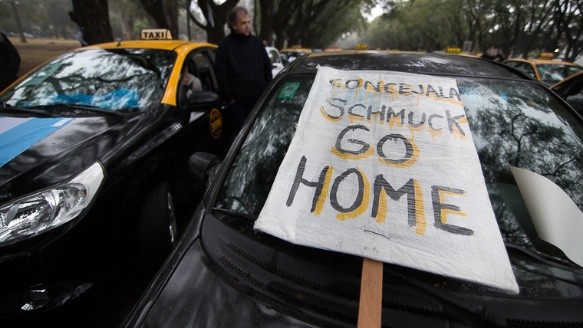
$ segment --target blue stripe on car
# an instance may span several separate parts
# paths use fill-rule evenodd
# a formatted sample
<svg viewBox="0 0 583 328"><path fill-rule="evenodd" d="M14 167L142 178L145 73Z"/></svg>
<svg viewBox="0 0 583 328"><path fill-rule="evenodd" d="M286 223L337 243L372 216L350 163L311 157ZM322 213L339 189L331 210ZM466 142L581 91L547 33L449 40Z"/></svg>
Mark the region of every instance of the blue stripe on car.
<svg viewBox="0 0 583 328"><path fill-rule="evenodd" d="M3 117L0 120L0 167L53 133L57 131L72 120L69 118L25 118Z"/></svg>

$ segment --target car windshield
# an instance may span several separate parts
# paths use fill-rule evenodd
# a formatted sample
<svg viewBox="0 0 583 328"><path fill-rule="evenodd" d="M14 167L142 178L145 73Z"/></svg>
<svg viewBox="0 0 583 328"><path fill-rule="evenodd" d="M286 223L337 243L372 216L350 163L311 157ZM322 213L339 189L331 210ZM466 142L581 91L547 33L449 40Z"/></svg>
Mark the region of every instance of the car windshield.
<svg viewBox="0 0 583 328"><path fill-rule="evenodd" d="M510 171L510 166L523 168L540 174L559 186L573 201L579 209L583 211L583 186L580 182L583 174L583 132L580 118L540 85L530 82L456 78L481 164L489 195L500 231L508 252L513 270L520 289L519 297L528 298L569 297L583 298L583 270L551 247L545 248L535 247L537 237L532 228L529 212L524 206L522 196ZM240 233L246 233L251 239L258 240L280 251L293 252L294 256L358 275L359 262L349 255L297 246L253 230L252 226L264 205L278 170L294 134L297 122L313 82L314 76L296 75L282 80L270 95L241 148L220 190L215 210L228 216L217 215L218 220L232 226ZM505 294L498 290L459 281L437 278L431 274L407 271L407 277L416 276L427 284L473 297ZM291 84L296 88L294 95L286 93ZM256 253L245 253L241 245L233 245L249 256ZM314 276L315 281L323 278ZM385 274L385 282L390 280Z"/></svg>
<svg viewBox="0 0 583 328"><path fill-rule="evenodd" d="M538 64L537 68L543 82L550 85L558 82L564 79L569 76L581 71L583 71L583 67L571 65L553 64Z"/></svg>
<svg viewBox="0 0 583 328"><path fill-rule="evenodd" d="M144 108L149 104L160 101L176 55L170 51L135 49L117 49L113 50L91 49L66 54L41 67L21 82L4 92L0 99L3 108L24 109L32 108L50 110L79 108L83 107L109 111L137 110Z"/></svg>

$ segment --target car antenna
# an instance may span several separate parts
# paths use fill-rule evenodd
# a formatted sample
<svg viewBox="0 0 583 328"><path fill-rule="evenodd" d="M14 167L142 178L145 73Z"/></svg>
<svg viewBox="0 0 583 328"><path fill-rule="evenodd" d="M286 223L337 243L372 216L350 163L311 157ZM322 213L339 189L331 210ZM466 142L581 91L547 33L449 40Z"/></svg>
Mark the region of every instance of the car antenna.
<svg viewBox="0 0 583 328"><path fill-rule="evenodd" d="M127 36L127 30L123 35L122 37L118 42L116 46L118 47L120 46L122 41L125 40L126 34Z"/></svg>

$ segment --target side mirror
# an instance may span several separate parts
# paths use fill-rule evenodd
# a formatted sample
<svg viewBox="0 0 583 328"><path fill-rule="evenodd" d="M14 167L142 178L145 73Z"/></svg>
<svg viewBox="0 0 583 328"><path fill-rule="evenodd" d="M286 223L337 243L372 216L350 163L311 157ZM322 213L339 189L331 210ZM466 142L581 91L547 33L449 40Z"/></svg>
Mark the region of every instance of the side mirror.
<svg viewBox="0 0 583 328"><path fill-rule="evenodd" d="M208 110L212 108L220 108L221 104L218 94L212 91L206 91L202 90L200 91L193 91L189 97L187 102L187 106L188 110L193 111L204 111Z"/></svg>
<svg viewBox="0 0 583 328"><path fill-rule="evenodd" d="M188 163L188 167L190 175L192 176L197 184L205 184L209 176L208 173L218 162L218 157L214 154L203 152L197 152L190 156Z"/></svg>

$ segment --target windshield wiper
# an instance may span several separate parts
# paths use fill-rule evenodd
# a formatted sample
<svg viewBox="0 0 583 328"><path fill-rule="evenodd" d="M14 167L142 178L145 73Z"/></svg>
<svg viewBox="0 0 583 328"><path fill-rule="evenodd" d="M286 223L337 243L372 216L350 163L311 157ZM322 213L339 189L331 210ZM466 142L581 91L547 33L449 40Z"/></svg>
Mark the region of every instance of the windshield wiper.
<svg viewBox="0 0 583 328"><path fill-rule="evenodd" d="M446 316L455 318L460 320L464 320L464 318L469 321L481 325L487 322L491 323L491 320L487 318L486 314L488 310L486 306L480 304L476 304L460 297L450 292L439 289L434 285L428 284L412 276L404 274L390 267L392 266L384 265L384 273L390 275L422 290L430 295L437 298L444 307L443 312ZM453 307L450 309L447 307Z"/></svg>
<svg viewBox="0 0 583 328"><path fill-rule="evenodd" d="M41 109L47 111L55 111L55 110L67 112L76 112L81 111L93 113L105 114L117 116L122 116L125 114L114 110L110 110L101 108L96 106L86 105L81 105L62 103L57 104L43 105L32 106L31 109Z"/></svg>
<svg viewBox="0 0 583 328"><path fill-rule="evenodd" d="M245 213L240 212L233 210L222 208L214 207L213 210L214 210L221 213L230 215L243 218L250 221L255 221L256 219L256 217L250 215Z"/></svg>
<svg viewBox="0 0 583 328"><path fill-rule="evenodd" d="M22 108L9 105L6 102L2 101L0 107L4 113L23 113L46 117L53 117L56 116L52 113L42 110L30 108Z"/></svg>
<svg viewBox="0 0 583 328"><path fill-rule="evenodd" d="M579 274L583 274L583 269L575 264L565 260L558 258L549 256L545 254L541 253L519 246L513 245L509 243L505 243L506 248L521 252L523 254L529 256L529 257L547 265L569 271Z"/></svg>

